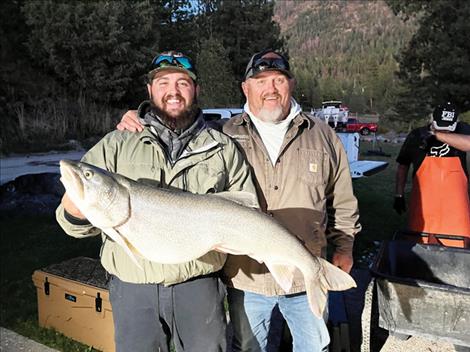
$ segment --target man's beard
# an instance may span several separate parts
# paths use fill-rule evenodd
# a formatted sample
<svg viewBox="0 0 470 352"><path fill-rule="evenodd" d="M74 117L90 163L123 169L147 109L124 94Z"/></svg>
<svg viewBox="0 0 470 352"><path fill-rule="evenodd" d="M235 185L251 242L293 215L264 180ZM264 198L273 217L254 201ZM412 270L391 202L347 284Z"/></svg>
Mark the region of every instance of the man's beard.
<svg viewBox="0 0 470 352"><path fill-rule="evenodd" d="M179 130L184 130L190 126L194 121L197 116L199 109L197 105L196 96L191 105L177 115L172 116L155 104L151 96L150 102L152 107L153 112L157 115L163 124L170 129L174 131ZM183 99L181 96L177 96L178 98ZM171 98L170 96L166 99Z"/></svg>
<svg viewBox="0 0 470 352"><path fill-rule="evenodd" d="M283 110L281 106L280 106L272 110L270 110L262 107L256 117L261 120L268 123L276 124L283 120Z"/></svg>

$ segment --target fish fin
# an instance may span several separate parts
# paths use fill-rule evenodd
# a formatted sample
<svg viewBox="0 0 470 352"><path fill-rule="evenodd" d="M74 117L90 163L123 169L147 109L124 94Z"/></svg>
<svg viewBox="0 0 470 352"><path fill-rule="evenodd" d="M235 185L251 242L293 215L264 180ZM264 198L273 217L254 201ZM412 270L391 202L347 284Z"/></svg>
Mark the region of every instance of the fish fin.
<svg viewBox="0 0 470 352"><path fill-rule="evenodd" d="M289 292L292 286L294 275L296 268L292 266L277 264L270 263L266 262L265 264L276 281L287 294Z"/></svg>
<svg viewBox="0 0 470 352"><path fill-rule="evenodd" d="M225 246L221 245L216 245L211 249L219 252L226 253L236 255L244 255L245 253L238 251L235 250Z"/></svg>
<svg viewBox="0 0 470 352"><path fill-rule="evenodd" d="M263 259L257 257L250 253L242 252L243 251L238 251L235 249L225 246L223 244L219 244L213 247L212 246L212 250L219 252L231 254L236 255L246 255L252 258L258 262L258 263L263 264Z"/></svg>
<svg viewBox="0 0 470 352"><path fill-rule="evenodd" d="M327 300L328 294L328 290L323 287L316 282L316 280L309 280L309 282L306 282L306 288L307 296L310 308L313 314L319 318L322 318L326 308L328 299Z"/></svg>
<svg viewBox="0 0 470 352"><path fill-rule="evenodd" d="M129 243L119 232L112 228L106 228L102 230L106 233L105 234L112 238L116 243L120 245L132 260L139 268L143 270L142 266L141 265L137 260L129 245Z"/></svg>
<svg viewBox="0 0 470 352"><path fill-rule="evenodd" d="M312 277L309 278L305 277L305 282L307 295L310 307L314 315L322 319L328 299L328 291L342 291L356 286L354 279L347 273L322 258L318 258L322 267L318 277L319 281Z"/></svg>
<svg viewBox="0 0 470 352"><path fill-rule="evenodd" d="M320 275L320 285L328 290L335 291L341 291L356 287L356 284L354 280L349 274L325 260L321 258L321 262L323 267L322 275Z"/></svg>
<svg viewBox="0 0 470 352"><path fill-rule="evenodd" d="M227 191L223 192L220 192L212 194L211 195L211 196L215 196L223 198L244 206L254 208L259 208L258 200L256 195L252 193L245 191Z"/></svg>
<svg viewBox="0 0 470 352"><path fill-rule="evenodd" d="M249 254L248 256L257 261L258 263L263 264L264 262L262 258Z"/></svg>

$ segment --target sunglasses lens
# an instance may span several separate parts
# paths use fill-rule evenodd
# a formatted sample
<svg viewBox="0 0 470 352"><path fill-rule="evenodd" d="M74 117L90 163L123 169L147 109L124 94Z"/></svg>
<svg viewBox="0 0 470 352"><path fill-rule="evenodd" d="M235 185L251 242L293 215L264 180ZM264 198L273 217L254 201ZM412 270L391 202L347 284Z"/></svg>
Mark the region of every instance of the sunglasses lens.
<svg viewBox="0 0 470 352"><path fill-rule="evenodd" d="M284 60L279 58L280 59L269 59L263 58L256 61L253 66L254 69L257 70L261 71L268 68L275 68L279 69L288 70L289 69Z"/></svg>
<svg viewBox="0 0 470 352"><path fill-rule="evenodd" d="M189 59L190 58L184 57L175 57L175 60L182 66L187 69L191 69L193 68L192 64Z"/></svg>
<svg viewBox="0 0 470 352"><path fill-rule="evenodd" d="M172 63L173 59L173 57L171 56L165 55L161 55L154 59L153 65L156 67L158 67L161 63L166 62L170 64Z"/></svg>
<svg viewBox="0 0 470 352"><path fill-rule="evenodd" d="M170 66L181 67L192 71L194 68L189 58L182 56L183 57L178 57L167 55L161 55L154 59L152 63L152 65L151 69Z"/></svg>
<svg viewBox="0 0 470 352"><path fill-rule="evenodd" d="M289 71L289 65L287 61L282 58L261 58L254 60L254 61L251 68L252 72L252 75L255 75L265 70L270 69L277 69L285 71Z"/></svg>

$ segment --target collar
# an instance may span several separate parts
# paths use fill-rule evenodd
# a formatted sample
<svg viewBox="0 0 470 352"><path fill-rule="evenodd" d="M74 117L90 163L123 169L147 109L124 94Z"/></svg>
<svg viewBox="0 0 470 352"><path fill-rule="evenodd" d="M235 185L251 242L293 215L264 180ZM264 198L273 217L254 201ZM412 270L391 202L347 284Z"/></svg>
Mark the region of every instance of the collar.
<svg viewBox="0 0 470 352"><path fill-rule="evenodd" d="M293 119L292 122L293 125L299 127L304 124L308 127L306 128L311 129L315 124L314 120L300 110ZM251 125L252 123L249 115L246 110L241 114L234 117L233 118L233 124L239 126L246 124L247 125ZM296 101L292 98L293 101L298 105ZM247 107L247 104L245 104L245 107Z"/></svg>

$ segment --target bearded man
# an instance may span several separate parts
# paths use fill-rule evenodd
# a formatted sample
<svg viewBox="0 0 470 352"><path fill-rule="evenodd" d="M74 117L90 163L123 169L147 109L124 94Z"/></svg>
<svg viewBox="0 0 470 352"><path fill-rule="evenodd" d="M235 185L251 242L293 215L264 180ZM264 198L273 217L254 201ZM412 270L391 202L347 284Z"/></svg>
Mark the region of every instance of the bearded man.
<svg viewBox="0 0 470 352"><path fill-rule="evenodd" d="M201 194L224 191L246 191L256 194L249 167L231 139L225 135L207 126L196 101L199 90L196 70L190 58L178 52L170 51L156 56L152 61L148 76L149 100L142 103L138 110L138 117L142 126L138 132L114 131L108 134L84 156L83 161L135 180L154 181L161 187ZM140 267L135 264L122 248L87 221L66 193L56 213L57 220L67 234L79 238L102 234L101 262L111 277L109 287L115 330L116 352L168 351L171 339L177 351L226 351L225 331L226 323L223 302L226 291L218 276L226 260L226 254L213 251L196 260L179 264L162 264L139 258Z"/></svg>

